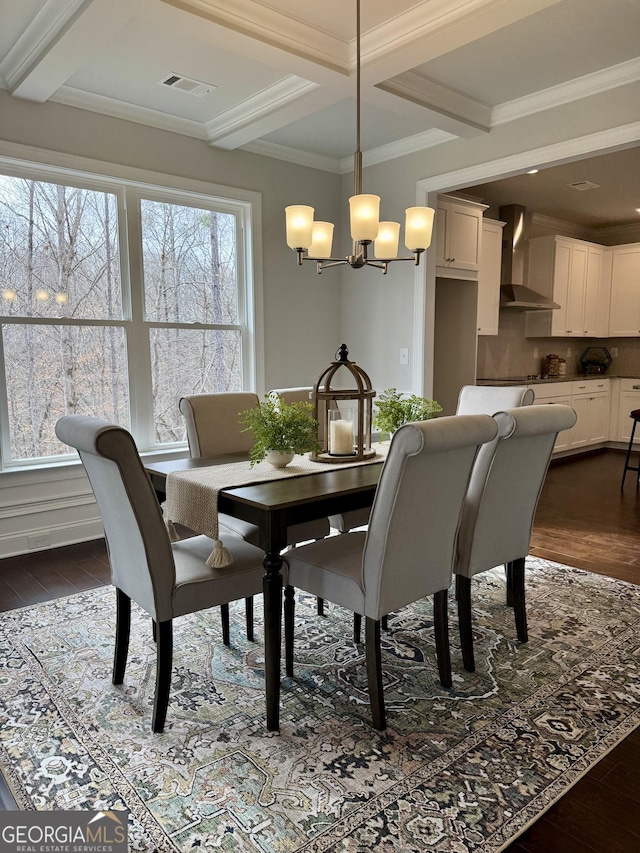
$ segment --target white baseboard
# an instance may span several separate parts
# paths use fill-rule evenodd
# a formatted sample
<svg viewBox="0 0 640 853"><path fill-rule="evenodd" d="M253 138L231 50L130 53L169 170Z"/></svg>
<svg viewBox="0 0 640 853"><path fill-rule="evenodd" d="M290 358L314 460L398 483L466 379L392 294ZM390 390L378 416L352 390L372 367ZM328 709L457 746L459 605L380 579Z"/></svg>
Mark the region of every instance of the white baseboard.
<svg viewBox="0 0 640 853"><path fill-rule="evenodd" d="M101 521L97 520L87 520L76 523L35 529L15 535L9 534L0 537L0 558L16 556L102 538L104 533ZM0 565L0 576L3 571Z"/></svg>

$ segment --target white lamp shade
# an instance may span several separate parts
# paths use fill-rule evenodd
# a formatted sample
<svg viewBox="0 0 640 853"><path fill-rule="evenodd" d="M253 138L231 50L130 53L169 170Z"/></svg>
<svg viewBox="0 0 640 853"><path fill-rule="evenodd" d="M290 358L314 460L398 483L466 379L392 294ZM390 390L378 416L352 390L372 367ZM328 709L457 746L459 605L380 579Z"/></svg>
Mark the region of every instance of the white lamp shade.
<svg viewBox="0 0 640 853"><path fill-rule="evenodd" d="M308 249L308 256L314 258L331 258L331 253L334 228L334 224L330 222L318 221L313 221L312 242Z"/></svg>
<svg viewBox="0 0 640 853"><path fill-rule="evenodd" d="M349 199L350 209L350 220L351 236L354 241L372 241L376 239L378 233L379 221L379 217L380 197L375 195L361 194L353 196Z"/></svg>
<svg viewBox="0 0 640 853"><path fill-rule="evenodd" d="M293 249L306 249L312 244L312 235L314 208L306 205L293 205L285 207L286 221L286 237L288 246Z"/></svg>
<svg viewBox="0 0 640 853"><path fill-rule="evenodd" d="M430 246L432 237L433 221L435 212L432 208L426 207L411 207L406 210L405 237L405 245L410 251L423 250Z"/></svg>
<svg viewBox="0 0 640 853"><path fill-rule="evenodd" d="M397 257L398 251L400 224L392 221L384 221L379 223L379 228L377 237L374 244L374 253L376 258L381 259L389 259Z"/></svg>

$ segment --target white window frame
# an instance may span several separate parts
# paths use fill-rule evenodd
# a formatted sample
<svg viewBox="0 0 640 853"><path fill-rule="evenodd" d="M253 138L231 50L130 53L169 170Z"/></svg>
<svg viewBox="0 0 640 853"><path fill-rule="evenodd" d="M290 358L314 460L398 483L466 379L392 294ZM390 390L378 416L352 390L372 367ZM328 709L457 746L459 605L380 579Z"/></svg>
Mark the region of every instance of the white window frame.
<svg viewBox="0 0 640 853"><path fill-rule="evenodd" d="M185 180L128 169L117 169L128 174L115 176L7 157L0 155L0 172L6 175L32 180L58 183L115 194L117 202L120 265L123 318L113 320L63 319L64 325L87 326L105 326L125 328L131 432L142 455L184 453L186 442L155 444L149 334L151 328L239 329L241 333L243 390L262 392L264 383L262 284L260 270L261 197L258 193L190 180ZM169 323L145 320L140 207L141 199L226 212L237 216L237 240L238 325ZM74 454L12 461L10 457L9 421L2 338L0 334L0 470L4 471L54 466L78 459ZM3 317L0 322L37 325L61 325L60 318ZM142 174L147 180L135 179Z"/></svg>

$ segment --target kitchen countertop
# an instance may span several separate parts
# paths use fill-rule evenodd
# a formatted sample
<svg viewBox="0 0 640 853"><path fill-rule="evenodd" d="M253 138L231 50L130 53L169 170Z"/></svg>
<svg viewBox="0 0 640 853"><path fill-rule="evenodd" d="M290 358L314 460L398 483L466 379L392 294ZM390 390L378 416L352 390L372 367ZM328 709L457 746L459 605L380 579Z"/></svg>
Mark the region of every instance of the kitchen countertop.
<svg viewBox="0 0 640 853"><path fill-rule="evenodd" d="M577 374L568 374L560 376L548 376L543 378L539 376L506 377L489 379L477 379L476 384L480 386L506 386L531 385L574 381L579 380L596 380L602 378L640 378L637 374L622 374L616 373L590 374L581 373Z"/></svg>

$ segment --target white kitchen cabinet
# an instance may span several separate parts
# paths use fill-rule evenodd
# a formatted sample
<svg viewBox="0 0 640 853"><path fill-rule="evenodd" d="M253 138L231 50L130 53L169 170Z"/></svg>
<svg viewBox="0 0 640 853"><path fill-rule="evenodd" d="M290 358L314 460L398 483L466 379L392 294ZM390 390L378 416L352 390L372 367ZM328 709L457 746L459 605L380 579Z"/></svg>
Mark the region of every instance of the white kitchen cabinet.
<svg viewBox="0 0 640 853"><path fill-rule="evenodd" d="M563 404L571 406L576 412L577 418L576 425L572 429L559 433L553 452L576 449L606 442L609 437L610 399L610 381L607 377L536 385L532 385L535 395L534 404Z"/></svg>
<svg viewBox="0 0 640 853"><path fill-rule="evenodd" d="M577 413L578 420L569 437L571 449L603 443L609 439L610 396L609 379L601 378L572 381L571 386L571 405Z"/></svg>
<svg viewBox="0 0 640 853"><path fill-rule="evenodd" d="M529 256L528 279L529 287L551 297L561 308L545 311L528 312L526 324L526 335L531 336L583 337L599 337L608 335L609 303L609 281L607 260L607 251L605 247L579 240L552 235L544 237L534 238L529 241Z"/></svg>
<svg viewBox="0 0 640 853"><path fill-rule="evenodd" d="M631 411L640 409L640 378L634 379L619 379L620 385L619 400L615 425L615 431L611 438L613 440L622 442L628 445L633 424L633 420L629 416ZM636 434L634 437L634 444L640 444L640 430L636 428Z"/></svg>
<svg viewBox="0 0 640 853"><path fill-rule="evenodd" d="M611 291L609 336L634 337L640 337L640 243L635 243L613 247L609 249L611 257Z"/></svg>
<svg viewBox="0 0 640 853"><path fill-rule="evenodd" d="M447 196L439 196L436 214L436 276L448 278L477 279L481 260L483 212L488 205L465 201Z"/></svg>
<svg viewBox="0 0 640 853"><path fill-rule="evenodd" d="M571 406L571 382L558 382L560 383L538 384L531 386L534 391L534 405L553 404L561 404ZM566 430L559 433L554 448L554 452L563 451L570 448L570 436L575 427L571 430Z"/></svg>
<svg viewBox="0 0 640 853"><path fill-rule="evenodd" d="M478 310L477 315L479 335L498 335L500 298L502 247L502 232L505 222L484 218L482 224L482 242L480 268L478 274Z"/></svg>

